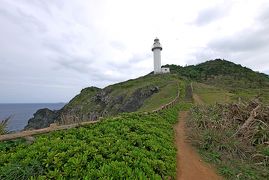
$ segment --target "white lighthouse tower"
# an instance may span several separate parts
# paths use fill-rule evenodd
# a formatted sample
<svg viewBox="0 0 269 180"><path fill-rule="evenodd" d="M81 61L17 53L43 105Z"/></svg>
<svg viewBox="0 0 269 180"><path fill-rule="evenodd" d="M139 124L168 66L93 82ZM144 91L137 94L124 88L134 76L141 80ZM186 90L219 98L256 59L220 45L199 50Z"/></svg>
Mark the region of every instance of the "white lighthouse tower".
<svg viewBox="0 0 269 180"><path fill-rule="evenodd" d="M161 68L161 53L162 47L160 43L158 38L155 38L154 43L152 48L154 59L154 74L158 74L162 73Z"/></svg>
<svg viewBox="0 0 269 180"><path fill-rule="evenodd" d="M154 74L169 73L170 71L170 69L168 68L161 68L161 53L162 47L160 43L158 38L155 38L154 43L152 48L154 61Z"/></svg>

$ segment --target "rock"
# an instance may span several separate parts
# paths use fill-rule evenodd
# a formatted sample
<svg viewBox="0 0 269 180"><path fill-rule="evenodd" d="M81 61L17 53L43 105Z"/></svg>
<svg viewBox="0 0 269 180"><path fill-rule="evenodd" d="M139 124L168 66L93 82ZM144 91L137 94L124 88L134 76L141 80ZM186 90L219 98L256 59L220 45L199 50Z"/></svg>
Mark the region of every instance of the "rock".
<svg viewBox="0 0 269 180"><path fill-rule="evenodd" d="M93 121L97 120L100 115L98 114L100 113L94 112L90 112L88 115L88 120Z"/></svg>
<svg viewBox="0 0 269 180"><path fill-rule="evenodd" d="M34 115L34 117L29 120L27 125L24 129L24 130L37 129L49 127L49 125L55 121L58 116L58 111L53 111L47 108L43 108L45 109L39 109Z"/></svg>
<svg viewBox="0 0 269 180"><path fill-rule="evenodd" d="M102 103L106 105L109 104L110 100L111 102L111 98L108 94L112 91L110 88L106 88L104 89L99 92L94 96L93 95L93 100L96 102Z"/></svg>
<svg viewBox="0 0 269 180"><path fill-rule="evenodd" d="M121 104L124 100L124 95L120 95L118 96L113 99L113 103L116 104Z"/></svg>
<svg viewBox="0 0 269 180"><path fill-rule="evenodd" d="M159 89L156 85L155 87L148 88L150 87L145 88L141 88L137 89L125 103L121 108L120 111L123 112L133 112L137 110L143 105L144 101L148 98L153 94L158 92L159 90Z"/></svg>
<svg viewBox="0 0 269 180"><path fill-rule="evenodd" d="M74 101L72 100L64 107L60 110L56 111L52 111L46 108L38 110L34 115L34 117L29 120L25 130L34 129L38 129L48 127L53 123L64 124L69 124L76 123L82 121L92 121L96 120L100 117L114 116L122 112L133 112L139 109L143 105L144 101L148 98L153 94L159 92L159 86L146 86L144 87L135 89L135 91L131 94L130 94L123 90L122 93L113 93L115 92L112 87L108 87L103 89L100 89L93 87L83 89L80 94L76 96Z"/></svg>
<svg viewBox="0 0 269 180"><path fill-rule="evenodd" d="M153 93L155 93L159 92L159 87L155 86L156 87L153 87L149 90Z"/></svg>

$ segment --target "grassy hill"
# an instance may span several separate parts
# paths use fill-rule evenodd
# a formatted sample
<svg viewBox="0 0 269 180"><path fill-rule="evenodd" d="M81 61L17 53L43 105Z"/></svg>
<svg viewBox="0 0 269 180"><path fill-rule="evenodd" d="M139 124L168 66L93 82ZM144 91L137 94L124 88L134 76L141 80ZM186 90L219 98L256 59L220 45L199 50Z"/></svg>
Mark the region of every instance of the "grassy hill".
<svg viewBox="0 0 269 180"><path fill-rule="evenodd" d="M174 65L165 65L165 67L170 67L170 71L188 79L194 81L202 82L208 84L225 87L226 88L230 87L231 88L260 88L269 87L269 76L265 74L254 71L250 69L226 60L217 59L208 61L195 65L185 66L185 67Z"/></svg>
<svg viewBox="0 0 269 180"><path fill-rule="evenodd" d="M75 97L64 107L63 111L73 111L77 110L77 114L78 113L96 112L105 116L115 115L122 112L134 112L142 107L142 109L151 110L156 109L160 104L169 102L171 100L176 96L177 92L179 79L175 75L166 74L164 75L149 75L145 76L135 79L108 86L103 89L93 88L94 87L83 89L80 94Z"/></svg>
<svg viewBox="0 0 269 180"><path fill-rule="evenodd" d="M149 74L149 75L108 86L102 89L95 87L89 87L84 89L59 111L52 111L45 109L40 110L35 113L33 118L29 120L26 129L35 129L47 127L52 123L66 124L83 121L89 121L96 120L100 117L107 117L114 116L118 114L126 112L145 111L151 111L157 108L162 104L165 104L169 102L177 96L178 86L180 81L178 76L170 74L156 75ZM183 85L183 81L181 81L181 85Z"/></svg>
<svg viewBox="0 0 269 180"><path fill-rule="evenodd" d="M194 92L200 95L204 101L209 103L222 102L226 102L237 101L239 97L244 100L248 100L260 94L265 102L269 102L269 76L265 74L254 71L250 69L226 60L217 59L204 62L200 64L187 66L185 67L174 65L166 65L166 67L170 67L171 72L179 75L179 77L184 78L188 81L193 81Z"/></svg>

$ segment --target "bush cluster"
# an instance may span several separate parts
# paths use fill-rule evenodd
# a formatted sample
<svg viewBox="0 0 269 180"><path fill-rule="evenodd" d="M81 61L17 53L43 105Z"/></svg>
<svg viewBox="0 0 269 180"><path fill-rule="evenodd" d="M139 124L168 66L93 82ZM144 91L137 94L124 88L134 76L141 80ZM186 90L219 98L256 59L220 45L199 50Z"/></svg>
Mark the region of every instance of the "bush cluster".
<svg viewBox="0 0 269 180"><path fill-rule="evenodd" d="M148 114L142 113L134 113L122 114L115 118L109 118L99 123L64 131L60 131L38 136L33 144L28 144L23 140L19 140L0 143L0 179L78 179L124 179L128 178L133 179L174 179L176 174L176 150L174 146L173 134L173 124L177 121L178 107L174 107L158 113L152 113Z"/></svg>

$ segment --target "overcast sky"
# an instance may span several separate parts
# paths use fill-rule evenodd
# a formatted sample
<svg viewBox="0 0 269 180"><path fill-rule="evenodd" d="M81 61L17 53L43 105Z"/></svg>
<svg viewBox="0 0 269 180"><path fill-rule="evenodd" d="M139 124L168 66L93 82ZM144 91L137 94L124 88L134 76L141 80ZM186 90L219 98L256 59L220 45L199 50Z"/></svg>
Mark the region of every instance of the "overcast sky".
<svg viewBox="0 0 269 180"><path fill-rule="evenodd" d="M67 102L84 88L90 86L104 87L110 84L145 75L153 70L153 59L151 49L154 38L158 37L163 45L162 58L162 64L174 64L183 65L195 64L211 59L219 58L226 59L261 72L269 74L269 0L226 0L222 1L212 0L165 0L161 1L155 0L20 0L0 0L0 103L33 102Z"/></svg>

